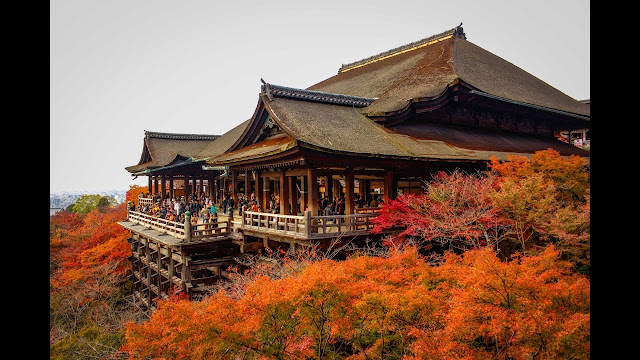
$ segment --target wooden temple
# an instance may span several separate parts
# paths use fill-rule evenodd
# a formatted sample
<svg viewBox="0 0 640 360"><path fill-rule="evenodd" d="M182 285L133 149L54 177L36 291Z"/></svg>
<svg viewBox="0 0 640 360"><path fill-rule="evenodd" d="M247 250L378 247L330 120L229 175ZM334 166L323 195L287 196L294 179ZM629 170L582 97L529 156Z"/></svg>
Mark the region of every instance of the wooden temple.
<svg viewBox="0 0 640 360"><path fill-rule="evenodd" d="M226 195L238 199L239 194L257 199L260 211L240 210L220 216L216 225L172 223L132 210L120 224L131 232L134 293L142 305L153 307L153 299L164 297L174 285L194 298L207 291L214 282L226 276L225 270L242 254L259 252L266 247L296 249L313 243L322 244L336 238L367 237L372 227L370 220L378 214L375 207L358 206L356 199L394 198L400 193L422 193L422 182L441 170L485 170L492 155L504 161L509 154L530 155L536 151L552 148L564 155L589 156L589 152L558 140L554 133L589 128L590 110L589 105L570 97L516 66L468 41L462 27L458 27L341 67L337 74L304 90L262 82L253 116L222 135L168 134L145 131L143 152L138 164L125 168L134 176L149 176L149 190L157 200L203 192L218 205ZM323 216L320 200L325 197L344 198L344 214ZM277 214L271 208L272 195L278 195ZM150 197L139 201L153 201Z"/></svg>

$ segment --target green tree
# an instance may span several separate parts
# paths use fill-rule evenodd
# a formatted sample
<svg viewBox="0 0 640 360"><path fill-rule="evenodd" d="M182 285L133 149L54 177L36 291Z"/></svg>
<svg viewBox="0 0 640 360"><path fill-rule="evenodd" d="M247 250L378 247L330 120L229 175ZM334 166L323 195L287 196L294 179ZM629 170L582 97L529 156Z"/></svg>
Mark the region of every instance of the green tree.
<svg viewBox="0 0 640 360"><path fill-rule="evenodd" d="M112 197L97 195L99 194L82 194L76 201L73 205L72 212L77 213L88 213L95 209L100 208L104 208L114 204L117 202Z"/></svg>

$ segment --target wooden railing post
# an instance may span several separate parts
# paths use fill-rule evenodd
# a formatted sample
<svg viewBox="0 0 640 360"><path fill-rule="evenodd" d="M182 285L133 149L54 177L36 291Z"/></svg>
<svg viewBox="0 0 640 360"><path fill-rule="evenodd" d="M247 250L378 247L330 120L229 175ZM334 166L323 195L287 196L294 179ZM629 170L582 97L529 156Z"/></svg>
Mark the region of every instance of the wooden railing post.
<svg viewBox="0 0 640 360"><path fill-rule="evenodd" d="M184 224L185 230L185 237L184 241L190 241L191 239L191 230L190 217L191 213L188 211L186 211L185 214L185 220Z"/></svg>
<svg viewBox="0 0 640 360"><path fill-rule="evenodd" d="M311 216L311 212L312 211L308 210L304 212L304 218L305 226L306 238L310 238L311 237L312 229L311 230L312 223Z"/></svg>

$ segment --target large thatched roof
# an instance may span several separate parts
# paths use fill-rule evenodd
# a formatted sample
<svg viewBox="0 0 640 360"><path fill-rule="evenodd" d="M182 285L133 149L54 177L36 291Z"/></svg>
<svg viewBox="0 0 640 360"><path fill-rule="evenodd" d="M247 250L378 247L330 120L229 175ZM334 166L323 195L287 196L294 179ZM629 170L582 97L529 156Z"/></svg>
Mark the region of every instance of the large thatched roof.
<svg viewBox="0 0 640 360"><path fill-rule="evenodd" d="M449 85L457 81L461 80L483 92L497 97L576 114L590 116L589 106L565 94L513 64L468 41L460 26L445 32L348 65L343 65L338 74L309 87L308 90L322 91L378 99L369 106L362 109L364 114L373 115L389 113L405 108L412 99L433 98L444 92Z"/></svg>

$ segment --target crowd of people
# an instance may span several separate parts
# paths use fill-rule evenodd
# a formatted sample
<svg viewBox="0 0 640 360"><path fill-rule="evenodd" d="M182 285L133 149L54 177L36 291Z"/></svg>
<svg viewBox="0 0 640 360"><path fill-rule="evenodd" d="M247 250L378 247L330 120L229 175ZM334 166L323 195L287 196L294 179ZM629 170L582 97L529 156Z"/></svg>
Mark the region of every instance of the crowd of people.
<svg viewBox="0 0 640 360"><path fill-rule="evenodd" d="M188 220L193 224L215 222L219 216L213 199L203 193L198 194L194 193L187 197L183 196L162 199L159 194L142 193L141 198L152 198L152 204L138 203L133 210L171 221L184 223L187 210L192 218ZM241 217L243 210L259 212L280 213L280 197L276 194L271 194L268 209L262 209L256 198L255 193L251 193L249 198L240 192L237 196L237 203L231 195L227 193L220 202L220 209L224 215L231 216L236 208ZM326 195L319 198L318 203L319 208L318 215L345 215L345 197L342 193L339 197L330 198ZM369 200L355 193L354 202L356 208L371 207L379 207L381 200L374 194ZM300 199L298 198L296 213L302 213L300 206ZM308 210L308 203L304 210Z"/></svg>
<svg viewBox="0 0 640 360"><path fill-rule="evenodd" d="M131 209L149 215L175 222L184 223L186 219L186 213L190 212L190 217L189 221L193 225L200 223L204 223L217 222L217 211L212 199L204 194L192 194L187 197L181 196L174 198L167 197L163 200L159 195L153 195L145 193L140 196L146 198L152 198L152 204L138 202L136 206Z"/></svg>

